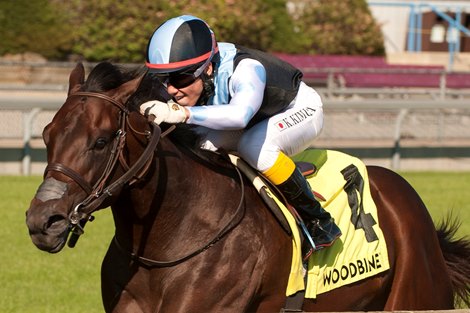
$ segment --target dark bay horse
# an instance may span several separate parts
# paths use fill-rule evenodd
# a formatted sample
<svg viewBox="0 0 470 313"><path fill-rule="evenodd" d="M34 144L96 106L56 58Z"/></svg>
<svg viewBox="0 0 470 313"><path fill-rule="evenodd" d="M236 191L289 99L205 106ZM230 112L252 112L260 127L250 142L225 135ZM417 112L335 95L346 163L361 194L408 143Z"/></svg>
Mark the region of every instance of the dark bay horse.
<svg viewBox="0 0 470 313"><path fill-rule="evenodd" d="M32 240L38 248L53 253L63 248L69 236L76 238L93 211L111 206L115 223L115 234L102 265L102 294L105 311L113 312L279 312L286 302L285 291L291 264L292 240L266 207L256 190L241 178L231 166L217 166L209 160L196 156L186 144L194 139L190 130L178 127L173 133L168 126L156 127L138 113L137 105L148 99L168 100L163 88L154 77L138 71L126 71L104 61L96 66L85 81L84 68L79 63L70 75L68 98L43 133L48 162L43 181L31 203L26 220ZM465 239L452 239L456 229L455 224L444 223L436 229L424 204L412 187L401 177L390 170L373 166L367 168L373 198L377 204L381 226L388 245L390 269L371 278L319 295L316 300L306 300L303 309L307 311L347 311L445 309L454 309L454 299L459 298L468 304L470 288L470 243Z"/></svg>

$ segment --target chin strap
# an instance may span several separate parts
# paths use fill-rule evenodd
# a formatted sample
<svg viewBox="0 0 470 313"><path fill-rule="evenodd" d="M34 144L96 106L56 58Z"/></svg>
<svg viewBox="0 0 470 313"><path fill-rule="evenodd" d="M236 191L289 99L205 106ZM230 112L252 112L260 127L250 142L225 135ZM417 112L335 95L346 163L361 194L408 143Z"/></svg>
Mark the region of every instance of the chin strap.
<svg viewBox="0 0 470 313"><path fill-rule="evenodd" d="M205 73L201 73L201 77L203 84L203 90L199 99L198 100L198 105L206 105L209 99L214 95L215 89L214 80L214 76L213 74L209 76Z"/></svg>

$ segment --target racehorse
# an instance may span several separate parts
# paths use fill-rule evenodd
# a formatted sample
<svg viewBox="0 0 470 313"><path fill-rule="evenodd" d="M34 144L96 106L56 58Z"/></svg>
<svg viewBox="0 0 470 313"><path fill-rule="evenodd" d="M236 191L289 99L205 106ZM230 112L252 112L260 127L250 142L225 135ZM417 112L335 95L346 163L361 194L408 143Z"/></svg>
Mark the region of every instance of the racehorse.
<svg viewBox="0 0 470 313"><path fill-rule="evenodd" d="M292 242L290 237L266 206L257 191L222 156L208 157L196 153L190 144L196 139L190 128L178 127L172 133L170 125L156 126L138 113L138 104L150 99L169 100L165 90L155 77L140 70L129 71L107 62L102 62L93 69L86 80L83 66L79 63L70 74L68 97L42 134L47 148L47 165L43 180L27 212L26 222L33 242L39 249L55 253L63 248L69 237L77 238L93 211L111 206L115 224L115 234L102 264L102 297L105 312L279 312L286 302L285 291L291 264ZM315 300L305 299L304 311L344 311L453 309L455 297L469 304L470 280L470 245L469 240L452 238L458 225L445 220L437 229L419 195L401 176L385 168L368 166L372 196L377 206L380 225L387 243L390 269L373 277L321 294Z"/></svg>

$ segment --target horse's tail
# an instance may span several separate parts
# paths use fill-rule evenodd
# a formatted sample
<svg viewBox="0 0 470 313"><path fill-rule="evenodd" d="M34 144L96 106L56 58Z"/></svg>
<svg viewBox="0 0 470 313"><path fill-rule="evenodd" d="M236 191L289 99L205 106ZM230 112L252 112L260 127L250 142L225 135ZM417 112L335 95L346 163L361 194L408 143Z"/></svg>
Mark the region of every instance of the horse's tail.
<svg viewBox="0 0 470 313"><path fill-rule="evenodd" d="M456 239L455 235L461 223L450 214L447 218L442 221L437 227L437 233L441 249L447 266L447 270L449 274L453 288L456 300L456 304L460 305L464 302L467 307L470 307L470 238L464 237Z"/></svg>

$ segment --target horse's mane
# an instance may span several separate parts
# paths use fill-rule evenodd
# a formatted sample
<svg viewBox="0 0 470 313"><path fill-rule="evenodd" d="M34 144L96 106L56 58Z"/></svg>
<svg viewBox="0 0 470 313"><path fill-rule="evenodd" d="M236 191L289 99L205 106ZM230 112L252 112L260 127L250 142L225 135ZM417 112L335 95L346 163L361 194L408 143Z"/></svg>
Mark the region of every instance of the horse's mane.
<svg viewBox="0 0 470 313"><path fill-rule="evenodd" d="M165 87L155 75L147 72L145 66L139 66L133 67L117 65L110 62L105 61L97 64L89 74L83 87L83 91L98 92L105 92L114 89L131 80L143 75L144 76L137 90L129 99L126 105L131 111L138 111L141 104L151 100L167 101L172 98L167 92ZM171 132L171 137L174 142L191 149L196 149L199 142L199 137L196 133L192 131L193 126L184 124L180 124L175 130ZM161 124L163 130L167 129L170 125Z"/></svg>
<svg viewBox="0 0 470 313"><path fill-rule="evenodd" d="M134 109L142 103L146 101L153 100L168 101L170 98L165 88L155 75L146 72L146 68L143 66L128 66L118 65L105 61L97 64L90 73L83 87L83 91L98 92L105 92L114 89L131 80L143 75L144 76L138 88L131 98L128 101L127 105L130 109Z"/></svg>
<svg viewBox="0 0 470 313"><path fill-rule="evenodd" d="M92 70L88 76L85 83L83 87L82 87L84 91L97 92L104 92L118 87L124 83L138 76L142 69L140 68L135 68L131 69L116 65L106 61L97 64Z"/></svg>

